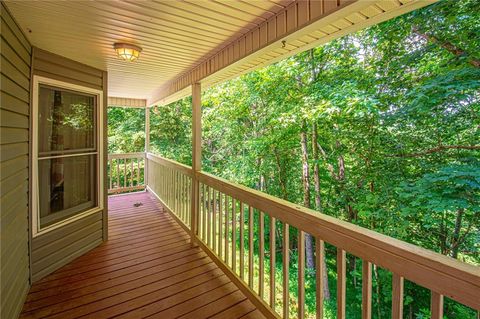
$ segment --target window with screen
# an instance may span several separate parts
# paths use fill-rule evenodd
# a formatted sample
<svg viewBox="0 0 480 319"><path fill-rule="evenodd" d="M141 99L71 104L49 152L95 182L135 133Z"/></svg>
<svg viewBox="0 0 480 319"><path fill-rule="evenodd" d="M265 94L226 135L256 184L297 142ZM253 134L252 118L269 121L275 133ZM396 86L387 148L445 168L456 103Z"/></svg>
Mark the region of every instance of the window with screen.
<svg viewBox="0 0 480 319"><path fill-rule="evenodd" d="M63 221L98 206L98 159L99 155L97 141L98 124L97 118L98 96L52 86L40 84L38 88L37 122L37 138L36 142L37 156L37 226L41 229Z"/></svg>

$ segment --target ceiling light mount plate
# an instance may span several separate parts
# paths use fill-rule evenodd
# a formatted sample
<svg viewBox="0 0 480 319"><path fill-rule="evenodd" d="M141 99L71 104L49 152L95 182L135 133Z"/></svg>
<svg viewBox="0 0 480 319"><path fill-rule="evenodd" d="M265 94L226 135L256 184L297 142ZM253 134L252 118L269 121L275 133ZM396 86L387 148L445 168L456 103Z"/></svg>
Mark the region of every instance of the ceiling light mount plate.
<svg viewBox="0 0 480 319"><path fill-rule="evenodd" d="M142 51L142 48L138 46L132 44L124 43L114 43L113 47L118 56L124 60L132 62L138 59L141 51Z"/></svg>

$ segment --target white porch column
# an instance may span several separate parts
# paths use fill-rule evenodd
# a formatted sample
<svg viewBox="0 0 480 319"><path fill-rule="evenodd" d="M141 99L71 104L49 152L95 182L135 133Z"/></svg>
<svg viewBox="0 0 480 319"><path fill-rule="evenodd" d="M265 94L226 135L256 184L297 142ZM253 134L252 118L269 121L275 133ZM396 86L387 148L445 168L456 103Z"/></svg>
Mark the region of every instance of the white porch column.
<svg viewBox="0 0 480 319"><path fill-rule="evenodd" d="M191 236L192 244L194 243L198 230L198 223L197 225L199 208L199 184L196 173L201 171L201 87L200 83L194 83L192 86L192 167L193 171L192 186L191 217Z"/></svg>
<svg viewBox="0 0 480 319"><path fill-rule="evenodd" d="M149 186L148 185L148 166L147 153L149 152L150 138L150 110L148 106L149 105L145 106L145 136L144 157L144 179L145 187Z"/></svg>

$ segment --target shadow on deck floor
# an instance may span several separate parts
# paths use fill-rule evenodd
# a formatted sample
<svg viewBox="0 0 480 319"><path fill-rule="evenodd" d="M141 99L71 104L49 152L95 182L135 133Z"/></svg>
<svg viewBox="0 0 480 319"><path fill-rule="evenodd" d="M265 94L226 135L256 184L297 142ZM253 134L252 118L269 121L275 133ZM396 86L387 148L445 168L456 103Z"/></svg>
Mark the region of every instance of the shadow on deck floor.
<svg viewBox="0 0 480 319"><path fill-rule="evenodd" d="M200 248L192 248L187 234L169 215L152 195L145 192L109 198L109 240L88 253L80 257L33 285L28 295L21 317L22 318L148 318L263 318L263 316L245 296ZM135 203L143 203L136 208Z"/></svg>

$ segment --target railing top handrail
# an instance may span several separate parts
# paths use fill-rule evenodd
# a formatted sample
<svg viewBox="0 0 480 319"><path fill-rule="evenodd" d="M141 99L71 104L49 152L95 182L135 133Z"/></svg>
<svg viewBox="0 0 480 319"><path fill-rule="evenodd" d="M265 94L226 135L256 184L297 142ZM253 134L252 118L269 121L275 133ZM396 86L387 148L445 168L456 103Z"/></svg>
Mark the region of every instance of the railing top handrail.
<svg viewBox="0 0 480 319"><path fill-rule="evenodd" d="M155 154L151 153L147 153L146 156L147 158L152 160L156 162L180 171L184 174L189 176L193 176L193 170L191 167L173 160L165 158Z"/></svg>
<svg viewBox="0 0 480 319"><path fill-rule="evenodd" d="M480 268L420 247L347 222L289 202L253 189L237 184L202 171L196 174L199 181L215 188L284 222L298 229L319 237L323 240L359 257L391 271L432 290L440 293L474 308L480 308L480 302L478 297L480 293ZM455 279L459 285L449 282L448 279ZM439 282L439 279L447 281Z"/></svg>
<svg viewBox="0 0 480 319"><path fill-rule="evenodd" d="M143 152L134 152L130 153L109 153L108 155L108 159L114 159L131 158L141 158L145 157L145 153Z"/></svg>

